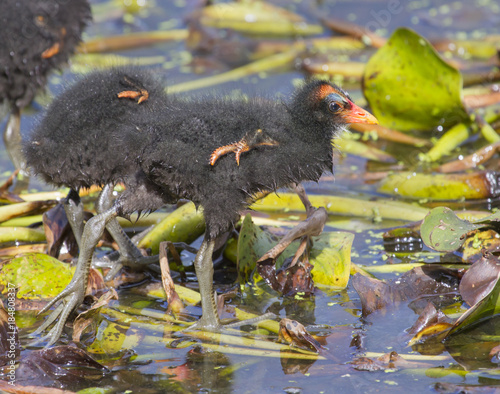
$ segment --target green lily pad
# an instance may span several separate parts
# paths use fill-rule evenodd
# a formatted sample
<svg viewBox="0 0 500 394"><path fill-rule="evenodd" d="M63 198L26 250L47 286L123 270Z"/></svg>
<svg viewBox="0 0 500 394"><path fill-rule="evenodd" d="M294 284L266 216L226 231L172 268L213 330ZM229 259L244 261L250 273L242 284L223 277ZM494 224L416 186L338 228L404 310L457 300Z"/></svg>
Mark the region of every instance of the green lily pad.
<svg viewBox="0 0 500 394"><path fill-rule="evenodd" d="M5 292L11 283L17 288L17 298L36 300L53 298L61 292L68 284L73 276L74 270L69 264L65 264L54 258L42 253L33 253L14 258L9 262L3 265L0 275L0 285L5 286Z"/></svg>
<svg viewBox="0 0 500 394"><path fill-rule="evenodd" d="M314 244L310 256L310 261L314 266L311 272L316 286L326 286L338 289L343 289L347 286L350 275L351 261L351 249L354 238L354 234L347 232L325 232L318 237L314 239Z"/></svg>
<svg viewBox="0 0 500 394"><path fill-rule="evenodd" d="M386 44L375 53L366 65L364 77L364 93L374 114L382 125L402 130L431 130L440 125L448 127L466 120L467 116L461 101L462 78L460 72L442 60L429 42L413 31L406 28L396 30Z"/></svg>
<svg viewBox="0 0 500 394"><path fill-rule="evenodd" d="M452 210L446 207L437 207L430 211L428 215L423 220L420 231L423 242L432 249L442 252L450 252L459 249L465 240L467 233L475 230L481 226L478 224L474 224L462 219L458 218Z"/></svg>

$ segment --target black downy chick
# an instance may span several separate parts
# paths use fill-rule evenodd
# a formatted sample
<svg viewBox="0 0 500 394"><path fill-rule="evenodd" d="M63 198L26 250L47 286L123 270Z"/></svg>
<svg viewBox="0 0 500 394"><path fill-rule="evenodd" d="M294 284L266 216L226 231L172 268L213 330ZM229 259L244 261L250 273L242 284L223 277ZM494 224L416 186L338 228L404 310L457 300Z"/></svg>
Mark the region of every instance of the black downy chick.
<svg viewBox="0 0 500 394"><path fill-rule="evenodd" d="M16 168L23 168L24 161L21 155L20 116L21 110L30 104L37 92L45 87L49 73L55 69L61 68L68 60L81 40L82 32L91 19L91 11L87 0L2 0L0 4L0 36L2 40L0 47L0 105L5 101L9 107L10 115L4 135L4 141L8 152Z"/></svg>
<svg viewBox="0 0 500 394"><path fill-rule="evenodd" d="M249 206L254 195L261 191L272 191L290 184L308 180L317 181L324 172L333 170L332 140L346 124L358 122L375 124L377 119L353 103L346 92L326 81L312 81L298 89L289 103L273 102L259 98L244 100L213 98L183 99L164 94L163 86L150 71L133 68L121 68L89 75L54 100L42 122L24 146L28 165L47 182L59 186L67 185L75 191L94 184L109 185L124 182L126 189L108 209L104 209L86 224L83 234L77 270L69 286L46 307L62 299L65 305L57 308L38 332L43 330L59 317L58 323L43 340L48 339L50 346L58 339L68 316L83 300L93 250L105 227L117 220L115 216L126 216L136 211L151 211L184 197L204 209L206 228L204 240L195 259L195 265L202 301L202 316L195 327L214 331L222 328L214 301L212 256L215 240L225 232L231 229L241 210Z"/></svg>

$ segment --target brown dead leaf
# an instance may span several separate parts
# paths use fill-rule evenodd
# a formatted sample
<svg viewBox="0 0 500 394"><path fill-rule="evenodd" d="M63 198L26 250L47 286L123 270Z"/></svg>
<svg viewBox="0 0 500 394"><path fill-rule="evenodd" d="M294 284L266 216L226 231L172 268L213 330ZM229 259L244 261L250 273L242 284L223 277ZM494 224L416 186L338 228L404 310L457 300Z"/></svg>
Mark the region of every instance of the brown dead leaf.
<svg viewBox="0 0 500 394"><path fill-rule="evenodd" d="M411 346L415 343L424 339L433 332L437 333L440 326L443 330L447 330L452 325L450 319L442 312L436 309L436 308L433 304L429 302L420 315L412 327L407 332L414 337L410 341L409 346Z"/></svg>
<svg viewBox="0 0 500 394"><path fill-rule="evenodd" d="M306 261L287 268L287 260L281 269L277 273L274 263L268 259L267 261L257 265L258 272L268 285L272 287L276 291L286 296L293 296L299 293L308 296L314 292L314 284L311 273L313 266Z"/></svg>
<svg viewBox="0 0 500 394"><path fill-rule="evenodd" d="M19 172L19 169L18 169L14 171L4 183L3 185L0 185L0 199L8 201L13 203L22 202L24 201L20 196L16 194L11 192L8 190L13 184L14 179L16 178Z"/></svg>
<svg viewBox="0 0 500 394"><path fill-rule="evenodd" d="M427 363L411 361L406 360L402 357L396 352L394 351L385 354L375 359L364 357L359 357L354 359L351 363L353 366L353 368L359 371L370 371L368 372L387 370L399 369L414 368L427 368L431 366L431 364Z"/></svg>
<svg viewBox="0 0 500 394"><path fill-rule="evenodd" d="M492 349L491 350L489 354L492 359L496 358L497 361L496 362L500 361L500 345L499 345L497 346L496 346Z"/></svg>
<svg viewBox="0 0 500 394"><path fill-rule="evenodd" d="M167 250L172 243L168 241L165 242L161 242L159 248L159 259L161 271L161 275L163 287L165 291L168 304L168 311L171 311L174 315L179 313L185 308L180 298L175 290L175 285L171 276L167 254Z"/></svg>
<svg viewBox="0 0 500 394"><path fill-rule="evenodd" d="M459 290L463 300L470 306L474 305L490 293L497 282L500 274L500 260L489 252L483 251L483 257L469 268L463 276L459 286Z"/></svg>
<svg viewBox="0 0 500 394"><path fill-rule="evenodd" d="M366 28L351 22L347 22L345 19L341 19L329 17L327 18L321 18L321 22L327 27L335 32L342 34L348 35L352 37L363 41L366 40L370 43L369 44L376 48L381 48L387 41L387 39L373 32Z"/></svg>
<svg viewBox="0 0 500 394"><path fill-rule="evenodd" d="M295 190L304 206L307 214L307 219L301 222L292 229L270 250L261 257L257 262L257 271L261 276L274 290L279 292L286 296L293 296L299 293L306 295L310 295L314 290L314 283L312 279L311 271L313 267L309 262L308 256L311 245L311 237L321 235L328 216L325 207L316 208L311 204L302 185L295 185ZM277 272L275 268L275 261L290 244L297 239L301 239L300 246L292 259L287 259ZM300 265L296 263L300 261Z"/></svg>
<svg viewBox="0 0 500 394"><path fill-rule="evenodd" d="M465 95L463 99L464 103L467 107L474 108L478 108L496 104L500 102L500 92L489 92L489 93L478 95Z"/></svg>
<svg viewBox="0 0 500 394"><path fill-rule="evenodd" d="M107 290L108 288L105 281L103 276L100 271L92 267L89 272L88 285L87 283L86 294L91 295L97 298L101 297Z"/></svg>
<svg viewBox="0 0 500 394"><path fill-rule="evenodd" d="M91 308L79 314L75 320L73 324L73 335L72 340L75 342L79 342L82 334L89 326L92 329L97 328L101 318L100 315L100 311L103 306L107 306L112 299L118 300L118 295L115 289L112 288L105 293L93 304Z"/></svg>
<svg viewBox="0 0 500 394"><path fill-rule="evenodd" d="M500 150L500 142L496 142L486 146L467 156L461 159L456 160L443 164L438 167L437 171L444 173L459 172L475 168L488 160L496 153Z"/></svg>
<svg viewBox="0 0 500 394"><path fill-rule="evenodd" d="M59 204L43 214L43 226L47 241L47 252L50 256L58 258L63 245L65 245L71 256L76 256L78 253L78 246L77 244L66 215L64 208L62 204Z"/></svg>
<svg viewBox="0 0 500 394"><path fill-rule="evenodd" d="M31 253L45 253L47 244L43 243L44 244L34 244L18 245L10 247L0 249L0 258L11 257L18 255L26 254Z"/></svg>
<svg viewBox="0 0 500 394"><path fill-rule="evenodd" d="M57 346L55 347L32 351L27 354L27 356L21 359L16 374L16 386L36 382L38 386L53 387L56 382L58 387L69 383L72 385L95 383L95 379L102 378L103 374L109 372L108 368L97 362L87 353L82 349L72 346ZM34 391L37 393L44 391Z"/></svg>
<svg viewBox="0 0 500 394"><path fill-rule="evenodd" d="M283 318L280 322L279 336L279 340L301 349L314 351L318 353L323 349L322 345L312 336L310 335L302 324L294 320Z"/></svg>

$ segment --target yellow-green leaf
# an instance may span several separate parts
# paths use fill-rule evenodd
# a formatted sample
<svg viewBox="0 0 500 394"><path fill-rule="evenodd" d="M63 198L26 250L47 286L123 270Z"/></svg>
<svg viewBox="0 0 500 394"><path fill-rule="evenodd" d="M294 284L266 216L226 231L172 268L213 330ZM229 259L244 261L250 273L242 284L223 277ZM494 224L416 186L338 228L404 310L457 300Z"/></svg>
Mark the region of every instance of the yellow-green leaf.
<svg viewBox="0 0 500 394"><path fill-rule="evenodd" d="M161 241L182 242L191 243L205 231L205 223L203 213L201 208L196 208L194 204L191 202L181 206L169 215L150 231L139 243L139 247L144 248L151 248L153 254L159 254L159 245Z"/></svg>
<svg viewBox="0 0 500 394"><path fill-rule="evenodd" d="M218 3L205 7L199 13L200 21L204 26L219 28L236 30L247 34L273 36L301 36L321 34L323 30L321 26L309 24L300 16L284 9L265 2L256 1L254 2L242 2Z"/></svg>
<svg viewBox="0 0 500 394"><path fill-rule="evenodd" d="M314 239L314 244L310 254L310 261L313 265L312 274L315 285L333 287L340 290L346 287L350 276L351 260L351 248L354 238L354 234L346 232L326 232Z"/></svg>
<svg viewBox="0 0 500 394"><path fill-rule="evenodd" d="M440 125L448 127L461 122L468 118L461 101L462 78L460 73L442 59L427 40L407 28L400 28L394 32L388 42L374 54L367 64L364 76L364 92L374 114L382 125L400 130L431 130Z"/></svg>
<svg viewBox="0 0 500 394"><path fill-rule="evenodd" d="M428 174L409 172L401 172L389 175L381 183L377 191L393 195L417 198L427 198L435 200L480 199L484 199L494 197L498 194L498 190L494 176L491 172L485 171L480 171L472 173L444 174Z"/></svg>
<svg viewBox="0 0 500 394"><path fill-rule="evenodd" d="M71 266L45 254L37 253L33 253L14 258L9 262L3 265L0 274L0 285L8 287L8 283L16 285L18 298L31 299L35 300L52 298L59 294L68 284L73 276L74 270Z"/></svg>

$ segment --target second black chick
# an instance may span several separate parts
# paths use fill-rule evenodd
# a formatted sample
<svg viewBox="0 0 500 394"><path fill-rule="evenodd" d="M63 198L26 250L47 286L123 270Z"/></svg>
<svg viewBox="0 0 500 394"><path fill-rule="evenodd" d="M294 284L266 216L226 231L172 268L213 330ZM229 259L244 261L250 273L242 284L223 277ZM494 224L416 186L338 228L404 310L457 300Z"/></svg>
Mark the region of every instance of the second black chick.
<svg viewBox="0 0 500 394"><path fill-rule="evenodd" d="M206 228L204 240L195 259L195 268L199 283L202 302L202 316L195 326L210 330L219 330L221 326L214 300L212 254L215 241L225 232L231 229L241 210L249 206L255 194L261 191L269 191L306 180L317 181L324 171L331 171L333 166L332 138L348 123L377 123L375 118L352 102L346 92L326 81L312 81L297 89L290 103L274 102L258 98L244 100L212 98L184 99L164 94L163 86L151 72L134 68L123 68L91 74L77 83L54 101L40 125L25 146L28 165L48 182L59 186L66 185L75 190L95 184L110 185L123 182L127 188L108 209L104 209L85 225L77 269L70 285L46 307L62 299L65 306L59 305L43 326L42 330L58 318L57 324L45 338L52 344L58 339L68 316L83 300L93 250L105 227L116 221L116 216L126 216L136 211L151 211L184 197L204 209ZM254 142L241 151L238 166L230 152L249 141ZM227 146L236 146L222 153L219 149Z"/></svg>
<svg viewBox="0 0 500 394"><path fill-rule="evenodd" d="M45 87L49 73L65 64L81 40L82 31L91 19L90 5L87 0L1 0L0 5L0 36L2 40L0 47L0 105L5 101L9 107L10 115L4 135L5 146L16 168L24 168L24 161L20 153L21 144L20 127L20 111L30 104L37 92Z"/></svg>

